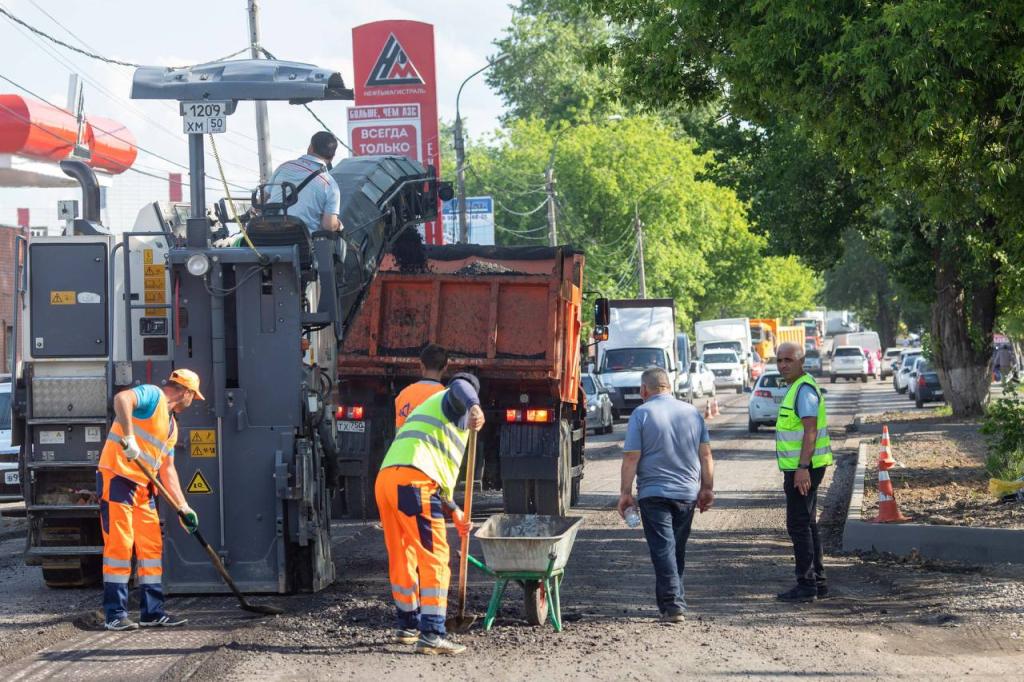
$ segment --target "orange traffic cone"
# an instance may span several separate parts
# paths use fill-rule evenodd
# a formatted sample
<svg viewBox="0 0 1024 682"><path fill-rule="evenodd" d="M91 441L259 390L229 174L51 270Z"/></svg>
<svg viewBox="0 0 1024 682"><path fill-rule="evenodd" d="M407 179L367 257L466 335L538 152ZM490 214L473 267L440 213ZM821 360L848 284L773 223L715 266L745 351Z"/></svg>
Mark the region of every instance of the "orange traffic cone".
<svg viewBox="0 0 1024 682"><path fill-rule="evenodd" d="M713 417L710 405L710 401L705 402L704 417L705 420L709 420Z"/></svg>
<svg viewBox="0 0 1024 682"><path fill-rule="evenodd" d="M880 469L878 473L878 497L879 511L878 515L871 520L872 523L897 523L909 521L910 519L902 514L895 499L893 487L887 470Z"/></svg>
<svg viewBox="0 0 1024 682"><path fill-rule="evenodd" d="M896 460L892 456L891 451L889 431L887 425L883 425L882 429L881 444L881 451L879 456L878 467L879 471L887 471L897 464Z"/></svg>
<svg viewBox="0 0 1024 682"><path fill-rule="evenodd" d="M720 413L718 402L716 397L713 397L711 403L711 411L712 417L717 417Z"/></svg>

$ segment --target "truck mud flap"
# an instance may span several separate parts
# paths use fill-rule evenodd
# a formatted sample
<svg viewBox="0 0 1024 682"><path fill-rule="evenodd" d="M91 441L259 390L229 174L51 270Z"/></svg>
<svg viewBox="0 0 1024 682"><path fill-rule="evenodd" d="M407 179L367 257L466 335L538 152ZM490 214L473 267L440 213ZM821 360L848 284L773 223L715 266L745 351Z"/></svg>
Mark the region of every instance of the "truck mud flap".
<svg viewBox="0 0 1024 682"><path fill-rule="evenodd" d="M503 424L500 429L499 443L501 477L505 480L558 480L559 442L559 423L549 424Z"/></svg>

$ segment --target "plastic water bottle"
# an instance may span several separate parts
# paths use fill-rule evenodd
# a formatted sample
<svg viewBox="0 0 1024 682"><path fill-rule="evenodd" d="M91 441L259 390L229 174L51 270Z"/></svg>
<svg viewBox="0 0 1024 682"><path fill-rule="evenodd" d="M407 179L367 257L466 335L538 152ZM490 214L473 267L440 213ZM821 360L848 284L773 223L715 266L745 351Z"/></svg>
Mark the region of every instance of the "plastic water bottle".
<svg viewBox="0 0 1024 682"><path fill-rule="evenodd" d="M631 528L638 528L641 524L641 517L639 511L636 506L630 506L625 510L624 519L627 526Z"/></svg>

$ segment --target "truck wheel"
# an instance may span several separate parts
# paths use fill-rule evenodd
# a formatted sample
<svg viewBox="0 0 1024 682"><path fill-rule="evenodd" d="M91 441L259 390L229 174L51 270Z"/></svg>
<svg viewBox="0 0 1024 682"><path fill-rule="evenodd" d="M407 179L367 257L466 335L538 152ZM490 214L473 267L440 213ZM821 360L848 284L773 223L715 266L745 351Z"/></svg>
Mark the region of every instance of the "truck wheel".
<svg viewBox="0 0 1024 682"><path fill-rule="evenodd" d="M867 383L868 381L868 376L866 375L862 375L861 378L862 383Z"/></svg>
<svg viewBox="0 0 1024 682"><path fill-rule="evenodd" d="M530 504L530 490L532 486L530 481L515 479L504 479L502 484L503 502L503 506L505 513L514 514L527 514L531 513Z"/></svg>
<svg viewBox="0 0 1024 682"><path fill-rule="evenodd" d="M571 506L571 481L572 429L569 421L561 420L559 427L559 461L557 475L557 480L535 480L535 500L536 513L555 516L565 516Z"/></svg>
<svg viewBox="0 0 1024 682"><path fill-rule="evenodd" d="M101 557L72 557L65 560L44 563L41 570L44 582L49 588L64 588L87 587L99 585L101 577Z"/></svg>
<svg viewBox="0 0 1024 682"><path fill-rule="evenodd" d="M542 581L532 580L527 580L523 583L525 599L525 610L527 622L532 626L542 625L546 620L548 616L548 598Z"/></svg>
<svg viewBox="0 0 1024 682"><path fill-rule="evenodd" d="M344 491L347 513L349 518L358 519L375 519L379 516L372 491L369 487L367 480L361 477L344 477Z"/></svg>
<svg viewBox="0 0 1024 682"><path fill-rule="evenodd" d="M580 500L582 475L572 478L570 496L570 506L574 507L578 505Z"/></svg>
<svg viewBox="0 0 1024 682"><path fill-rule="evenodd" d="M830 383L834 384L835 382L836 384L836 375L832 374L834 375L830 375Z"/></svg>

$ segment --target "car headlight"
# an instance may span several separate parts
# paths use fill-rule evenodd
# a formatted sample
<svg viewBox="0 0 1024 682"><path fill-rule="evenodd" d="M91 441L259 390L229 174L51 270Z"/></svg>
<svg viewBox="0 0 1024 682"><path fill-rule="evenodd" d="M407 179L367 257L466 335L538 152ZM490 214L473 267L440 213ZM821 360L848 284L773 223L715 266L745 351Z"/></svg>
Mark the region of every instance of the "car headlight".
<svg viewBox="0 0 1024 682"><path fill-rule="evenodd" d="M592 403L588 404L587 408L588 412L591 412L596 410L597 409L597 405Z"/></svg>

